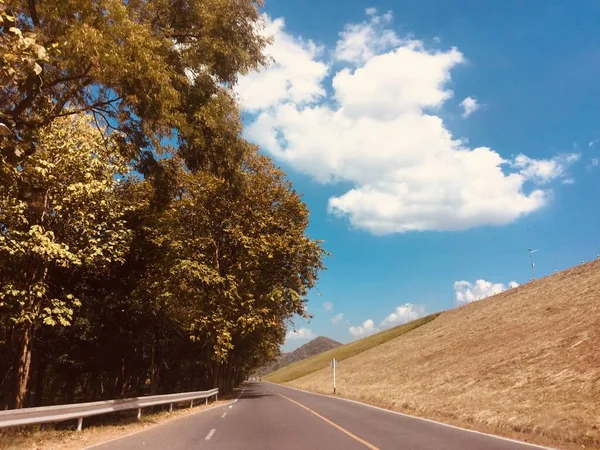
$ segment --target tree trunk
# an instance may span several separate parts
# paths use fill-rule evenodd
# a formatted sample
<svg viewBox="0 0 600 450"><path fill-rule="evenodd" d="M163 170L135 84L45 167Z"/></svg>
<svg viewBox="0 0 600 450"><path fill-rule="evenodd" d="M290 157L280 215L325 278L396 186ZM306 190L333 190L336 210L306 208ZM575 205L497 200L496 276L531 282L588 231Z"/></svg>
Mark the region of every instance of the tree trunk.
<svg viewBox="0 0 600 450"><path fill-rule="evenodd" d="M158 334L155 326L154 331L154 338L153 343L151 348L150 379L150 395L156 395L158 391L160 356L156 354L158 352L157 348L159 344L158 339Z"/></svg>
<svg viewBox="0 0 600 450"><path fill-rule="evenodd" d="M26 395L31 363L31 345L33 336L33 326L31 323L23 324L21 331L22 335L21 339L20 354L17 367L16 390L15 388L14 407L17 409L23 408Z"/></svg>
<svg viewBox="0 0 600 450"><path fill-rule="evenodd" d="M34 398L34 406L38 407L43 405L43 394L45 383L45 377L46 371L48 364L48 360L44 357L39 363L37 370L36 379L35 391Z"/></svg>
<svg viewBox="0 0 600 450"><path fill-rule="evenodd" d="M66 380L64 384L63 402L68 404L75 403L75 399L76 399L75 395L77 384L77 374L73 371L69 371L66 375L65 373Z"/></svg>
<svg viewBox="0 0 600 450"><path fill-rule="evenodd" d="M220 365L218 362L214 361L212 362L213 374L213 381L212 388L218 387L219 385L219 371Z"/></svg>

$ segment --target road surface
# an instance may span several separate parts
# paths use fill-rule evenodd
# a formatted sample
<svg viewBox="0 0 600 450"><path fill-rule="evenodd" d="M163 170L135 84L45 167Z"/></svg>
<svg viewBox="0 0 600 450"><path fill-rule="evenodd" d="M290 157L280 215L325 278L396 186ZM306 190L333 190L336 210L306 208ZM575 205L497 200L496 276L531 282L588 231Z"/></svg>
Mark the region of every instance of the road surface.
<svg viewBox="0 0 600 450"><path fill-rule="evenodd" d="M182 450L186 449L229 450L291 450L310 449L344 450L385 449L412 450L531 450L540 447L467 431L424 420L404 416L358 404L324 396L308 393L269 383L251 382L243 386L237 401L155 427L136 434L92 447L95 449L109 449Z"/></svg>

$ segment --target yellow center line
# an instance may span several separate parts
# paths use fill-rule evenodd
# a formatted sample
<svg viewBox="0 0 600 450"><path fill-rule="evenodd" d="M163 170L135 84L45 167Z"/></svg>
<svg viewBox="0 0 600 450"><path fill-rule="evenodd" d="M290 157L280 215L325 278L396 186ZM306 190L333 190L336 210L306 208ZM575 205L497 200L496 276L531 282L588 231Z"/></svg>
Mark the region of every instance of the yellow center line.
<svg viewBox="0 0 600 450"><path fill-rule="evenodd" d="M304 405L282 394L278 394L278 395L303 408L339 430L362 444L368 448L372 450L379 450L377 447L364 440L353 434L344 428L328 419L324 417L318 413Z"/></svg>

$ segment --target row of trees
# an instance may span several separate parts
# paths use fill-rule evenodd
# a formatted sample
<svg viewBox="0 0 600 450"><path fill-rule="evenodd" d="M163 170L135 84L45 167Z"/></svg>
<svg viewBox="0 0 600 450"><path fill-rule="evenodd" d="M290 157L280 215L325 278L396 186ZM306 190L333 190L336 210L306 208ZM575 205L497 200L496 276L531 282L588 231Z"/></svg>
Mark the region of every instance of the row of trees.
<svg viewBox="0 0 600 450"><path fill-rule="evenodd" d="M279 169L241 137L241 120L231 89L238 76L265 63L262 50L267 42L259 31L258 3L248 0L22 0L0 0L0 404L17 407L214 387L228 389L255 368L276 356L291 316L305 314L305 294L316 282L324 253L319 243L306 236L308 210Z"/></svg>

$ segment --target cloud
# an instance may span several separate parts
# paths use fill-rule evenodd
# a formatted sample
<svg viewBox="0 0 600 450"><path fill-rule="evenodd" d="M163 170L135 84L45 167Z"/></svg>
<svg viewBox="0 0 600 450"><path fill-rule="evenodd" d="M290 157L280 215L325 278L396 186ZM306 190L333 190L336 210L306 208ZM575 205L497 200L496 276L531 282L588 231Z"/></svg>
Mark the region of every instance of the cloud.
<svg viewBox="0 0 600 450"><path fill-rule="evenodd" d="M595 147L595 146L600 140L600 139L596 139L594 140L593 140L588 143L588 147L591 148Z"/></svg>
<svg viewBox="0 0 600 450"><path fill-rule="evenodd" d="M455 297L458 304L463 304L482 299L486 297L500 293L508 289L516 287L520 285L514 281L508 282L508 288L505 284L499 283L494 283L481 279L479 279L473 284L467 281L456 281L454 284Z"/></svg>
<svg viewBox="0 0 600 450"><path fill-rule="evenodd" d="M324 309L328 311L332 311L333 309L333 304L330 302L324 302L323 305Z"/></svg>
<svg viewBox="0 0 600 450"><path fill-rule="evenodd" d="M379 331L374 325L373 320L369 319L365 321L359 326L355 327L349 327L349 331L352 336L357 337L362 337L370 335L375 333Z"/></svg>
<svg viewBox="0 0 600 450"><path fill-rule="evenodd" d="M463 109L462 117L465 118L469 117L473 112L477 111L480 107L480 106L475 98L471 97L466 97L460 104L460 105Z"/></svg>
<svg viewBox="0 0 600 450"><path fill-rule="evenodd" d="M365 22L345 26L333 53L338 63L335 71L321 60L324 53L314 43L288 34L281 19L267 20L267 26L276 36L271 51L279 54L278 63L262 72L241 78L238 90L243 108L252 114L245 136L279 161L321 183L349 186L344 192L329 199L327 209L333 216L348 220L351 226L377 234L430 230L463 230L479 226L508 224L545 206L552 197L550 188L545 186L553 179L565 177L570 159L536 160L520 154L518 160L506 159L489 147L468 147L467 140L453 136L437 113L453 95L450 85L452 69L464 63L466 58L457 48L431 49L419 40L399 38L388 26L392 18L390 13L379 16L371 9ZM549 162L553 166L549 171L543 166Z"/></svg>
<svg viewBox="0 0 600 450"><path fill-rule="evenodd" d="M568 153L566 154L561 154L551 159L544 159L538 160L532 159L522 154L515 157L513 161L513 167L519 170L521 175L527 180L533 181L534 183L542 185L547 184L555 179L564 177L569 166L578 161L581 155L575 153Z"/></svg>
<svg viewBox="0 0 600 450"><path fill-rule="evenodd" d="M406 304L396 307L395 311L387 316L380 324L381 327L386 328L391 327L397 325L406 323L424 316L425 312L424 308L410 303L404 303Z"/></svg>
<svg viewBox="0 0 600 450"><path fill-rule="evenodd" d="M241 99L245 110L251 112L263 110L285 102L292 102L298 106L313 102L325 96L325 91L320 83L327 74L327 65L315 59L322 53L322 49L310 40L306 41L283 32L285 24L282 18L271 20L264 14L262 20L264 24L262 34L268 36L274 36L274 42L265 53L273 60L269 67L259 72L253 72L239 79L236 92Z"/></svg>
<svg viewBox="0 0 600 450"><path fill-rule="evenodd" d="M311 329L303 327L298 329L288 331L286 335L286 339L291 340L305 340L312 339L315 337Z"/></svg>
<svg viewBox="0 0 600 450"><path fill-rule="evenodd" d="M393 30L385 29L385 25L389 24L393 17L391 10L381 16L377 16L377 9L368 7L365 11L369 19L359 24L347 24L342 32L339 33L340 38L337 42L334 54L335 59L356 64L360 64L367 61L377 54L390 49L398 45L401 41Z"/></svg>
<svg viewBox="0 0 600 450"><path fill-rule="evenodd" d="M336 324L343 320L344 314L342 313L340 313L336 315L331 319L331 322L334 324Z"/></svg>

